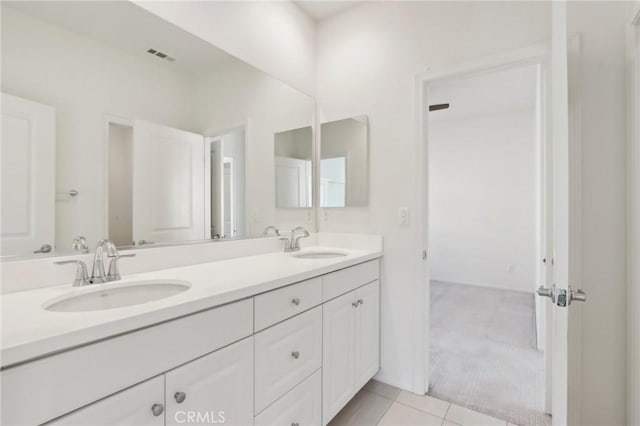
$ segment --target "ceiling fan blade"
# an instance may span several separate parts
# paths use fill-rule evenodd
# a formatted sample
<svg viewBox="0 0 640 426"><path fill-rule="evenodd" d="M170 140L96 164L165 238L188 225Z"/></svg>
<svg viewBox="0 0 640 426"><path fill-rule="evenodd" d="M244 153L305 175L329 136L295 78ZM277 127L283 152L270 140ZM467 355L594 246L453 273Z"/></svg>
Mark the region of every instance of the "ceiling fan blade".
<svg viewBox="0 0 640 426"><path fill-rule="evenodd" d="M448 109L450 105L449 103L443 103L445 104L441 104L429 105L429 111L436 111L441 110Z"/></svg>

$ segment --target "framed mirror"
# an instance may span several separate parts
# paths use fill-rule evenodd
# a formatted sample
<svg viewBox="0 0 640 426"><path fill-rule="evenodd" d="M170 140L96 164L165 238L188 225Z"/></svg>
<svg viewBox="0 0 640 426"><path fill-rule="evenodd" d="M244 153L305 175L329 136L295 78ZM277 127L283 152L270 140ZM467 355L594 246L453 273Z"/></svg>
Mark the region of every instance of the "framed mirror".
<svg viewBox="0 0 640 426"><path fill-rule="evenodd" d="M305 127L276 133L274 139L276 207L281 208L311 208L313 203L313 138L311 125Z"/></svg>
<svg viewBox="0 0 640 426"><path fill-rule="evenodd" d="M274 135L310 141L315 112L314 99L130 2L2 1L2 13L2 214L1 257L70 253L79 244L71 245L76 236L85 236L91 249L100 239L113 239L119 247L146 246L261 236L266 226L295 223L315 230L314 215L277 208L275 199L283 199L283 205L311 208L311 191L301 193L297 201L278 197L273 177ZM291 154L293 158L311 162L307 154ZM300 191L307 189L306 177L300 181ZM308 148L300 141L300 152Z"/></svg>
<svg viewBox="0 0 640 426"><path fill-rule="evenodd" d="M368 116L359 116L321 124L320 191L320 206L325 208L332 207L355 207L368 205L369 197L369 158L368 135Z"/></svg>

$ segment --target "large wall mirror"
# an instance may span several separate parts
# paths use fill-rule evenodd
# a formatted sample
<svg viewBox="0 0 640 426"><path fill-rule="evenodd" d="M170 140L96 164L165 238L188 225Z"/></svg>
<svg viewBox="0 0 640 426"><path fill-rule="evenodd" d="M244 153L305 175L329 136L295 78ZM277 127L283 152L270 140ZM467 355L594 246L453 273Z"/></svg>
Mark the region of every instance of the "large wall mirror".
<svg viewBox="0 0 640 426"><path fill-rule="evenodd" d="M99 239L109 238L122 247L260 236L267 225L286 227L300 224L314 230L313 215L290 207L311 208L312 126L314 118L314 99L129 2L56 2L4 1L2 6L2 216L2 256L23 256L35 252L70 253L75 236L83 235L92 247ZM300 161L301 177L294 185L282 178L282 193L273 178L273 170L287 160Z"/></svg>
<svg viewBox="0 0 640 426"><path fill-rule="evenodd" d="M369 185L368 120L367 116L359 116L321 124L320 192L320 207L352 207L368 205Z"/></svg>

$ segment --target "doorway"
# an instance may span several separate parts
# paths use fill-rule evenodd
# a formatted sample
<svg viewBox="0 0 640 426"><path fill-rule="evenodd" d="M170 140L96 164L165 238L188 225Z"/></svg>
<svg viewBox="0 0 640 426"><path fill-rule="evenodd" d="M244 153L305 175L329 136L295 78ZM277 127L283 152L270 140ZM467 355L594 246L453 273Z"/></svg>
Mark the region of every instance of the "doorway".
<svg viewBox="0 0 640 426"><path fill-rule="evenodd" d="M207 161L205 173L209 176L207 180L206 198L207 218L210 224L209 229L211 239L228 238L237 238L245 235L245 192L246 134L245 127L241 126L224 132L218 135L206 138L205 148Z"/></svg>
<svg viewBox="0 0 640 426"><path fill-rule="evenodd" d="M547 146L545 60L539 59L439 77L424 85L425 134L428 141L426 209L429 213L426 231L428 238L429 301L427 371L429 395L518 424L527 425L546 425L551 423L548 396L550 392L549 359L545 357L545 348L551 345L547 325L551 323L543 301L535 296L536 287L548 283L550 271L545 260L551 249L550 151Z"/></svg>

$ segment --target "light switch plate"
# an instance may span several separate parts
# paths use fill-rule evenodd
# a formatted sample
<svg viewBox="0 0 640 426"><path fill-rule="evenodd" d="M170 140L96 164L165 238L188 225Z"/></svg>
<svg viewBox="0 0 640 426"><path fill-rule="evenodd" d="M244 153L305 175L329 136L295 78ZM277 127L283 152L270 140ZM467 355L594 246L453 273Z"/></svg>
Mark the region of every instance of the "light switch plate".
<svg viewBox="0 0 640 426"><path fill-rule="evenodd" d="M400 207L398 210L398 221L399 225L403 225L404 226L409 225L409 208L407 207Z"/></svg>

